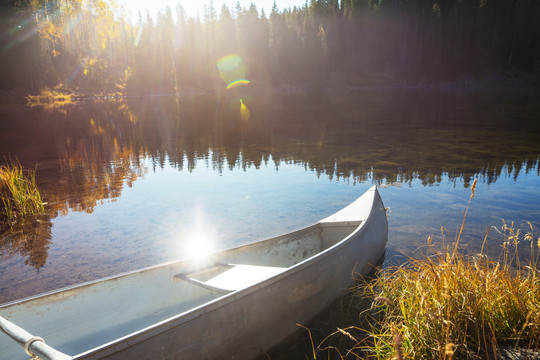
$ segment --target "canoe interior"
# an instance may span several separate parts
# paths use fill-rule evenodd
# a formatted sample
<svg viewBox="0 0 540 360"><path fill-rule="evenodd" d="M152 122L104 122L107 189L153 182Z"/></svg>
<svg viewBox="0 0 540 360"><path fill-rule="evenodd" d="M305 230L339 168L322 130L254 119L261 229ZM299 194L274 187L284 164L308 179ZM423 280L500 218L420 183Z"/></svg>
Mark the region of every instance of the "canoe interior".
<svg viewBox="0 0 540 360"><path fill-rule="evenodd" d="M355 230L362 221L340 223L320 223L293 233L215 254L204 260L188 260L158 266L135 272L125 274L0 306L0 316L18 325L34 335L43 337L48 345L66 354L74 356L188 311L224 296L224 293L200 286L193 282L181 280L182 275L205 283L230 269L229 264L252 265L274 268L276 273L314 256L342 240ZM28 359L22 347L6 336L0 336L1 359Z"/></svg>

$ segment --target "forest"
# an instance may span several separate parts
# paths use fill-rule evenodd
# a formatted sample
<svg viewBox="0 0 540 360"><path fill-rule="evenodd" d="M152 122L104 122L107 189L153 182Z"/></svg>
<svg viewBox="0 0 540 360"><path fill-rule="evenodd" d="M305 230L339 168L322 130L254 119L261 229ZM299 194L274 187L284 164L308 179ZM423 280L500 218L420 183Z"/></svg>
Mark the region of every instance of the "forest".
<svg viewBox="0 0 540 360"><path fill-rule="evenodd" d="M45 90L81 94L171 94L195 90L216 91L230 87L234 81L257 87L298 87L305 89L386 84L400 82L430 82L481 78L508 73L539 73L540 63L540 1L534 0L309 0L301 7L279 9L275 4L269 14L258 10L256 5L215 8L211 1L197 18L188 17L179 3L174 9L165 8L155 18L148 14L139 14L134 21L114 0L6 0L0 4L0 90L36 95Z"/></svg>

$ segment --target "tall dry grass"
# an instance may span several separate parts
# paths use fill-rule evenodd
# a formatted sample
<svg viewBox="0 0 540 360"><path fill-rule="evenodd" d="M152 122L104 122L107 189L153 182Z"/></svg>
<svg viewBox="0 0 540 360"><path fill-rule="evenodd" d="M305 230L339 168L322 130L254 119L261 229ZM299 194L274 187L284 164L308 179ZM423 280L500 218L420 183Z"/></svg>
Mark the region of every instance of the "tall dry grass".
<svg viewBox="0 0 540 360"><path fill-rule="evenodd" d="M1 202L0 213L0 227L6 226L11 226L18 222L34 218L44 213L44 207L41 196L36 184L34 171L23 171L21 164L12 164L10 165L0 165L0 198Z"/></svg>
<svg viewBox="0 0 540 360"><path fill-rule="evenodd" d="M498 231L504 236L500 258L491 260L483 251L475 256L466 256L459 246L468 208L475 192L475 179L461 227L452 244L433 245L428 238L429 250L437 254L419 259L410 258L403 266L382 270L374 280L363 283L360 288L367 305L360 313L357 324L345 329L339 329L329 337L344 336L357 340L345 349L332 347L328 358L417 359L498 359L503 352L509 351L522 358L540 357L540 274L538 260L540 253L540 238L535 238L532 226L524 233L505 223ZM524 264L520 260L517 247L520 242L526 242L530 247L530 255ZM328 348L326 339L317 349L322 358L321 351Z"/></svg>

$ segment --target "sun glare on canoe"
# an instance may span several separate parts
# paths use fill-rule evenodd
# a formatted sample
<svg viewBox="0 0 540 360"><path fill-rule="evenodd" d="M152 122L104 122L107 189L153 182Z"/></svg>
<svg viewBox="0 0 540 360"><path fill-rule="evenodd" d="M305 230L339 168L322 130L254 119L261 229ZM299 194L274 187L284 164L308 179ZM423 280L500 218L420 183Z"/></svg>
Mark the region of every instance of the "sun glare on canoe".
<svg viewBox="0 0 540 360"><path fill-rule="evenodd" d="M187 247L187 251L190 257L198 259L201 259L212 252L212 247L211 242L208 238L201 234L199 234L188 240Z"/></svg>
<svg viewBox="0 0 540 360"><path fill-rule="evenodd" d="M193 212L193 216L188 219L184 219L187 223L173 231L175 234L176 243L178 244L175 252L178 253L179 258L185 258L187 257L201 260L211 253L215 251L215 246L218 236L213 221L209 220L203 209L198 208Z"/></svg>

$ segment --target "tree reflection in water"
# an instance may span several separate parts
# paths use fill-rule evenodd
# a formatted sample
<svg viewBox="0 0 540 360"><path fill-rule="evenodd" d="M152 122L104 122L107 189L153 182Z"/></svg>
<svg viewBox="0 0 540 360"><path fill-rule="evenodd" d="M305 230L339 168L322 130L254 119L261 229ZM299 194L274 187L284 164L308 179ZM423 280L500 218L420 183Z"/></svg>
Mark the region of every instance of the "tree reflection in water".
<svg viewBox="0 0 540 360"><path fill-rule="evenodd" d="M175 98L140 98L118 101L72 104L56 107L9 108L0 113L0 153L7 157L16 158L26 167L37 168L37 181L47 205L48 217L39 222L4 234L0 243L2 257L18 256L27 257L26 263L37 268L45 264L51 237L51 219L71 211L92 213L97 205L120 197L124 188L129 187L148 172L169 165L179 170L192 171L200 159L205 159L211 168L221 173L224 169L258 167L273 160L277 171L282 163L297 163L321 176L357 183L372 180L377 183L402 184L418 179L426 186L437 184L445 177L453 181L463 180L465 187L474 176L487 183L495 182L500 176L538 170L540 124L535 119L539 105L525 99L513 99L505 101L480 96L464 97L444 95L378 94L359 93L345 96L314 94L306 96L242 94L237 88L235 93L217 96L204 95ZM241 115L241 105L249 107L250 117L247 122Z"/></svg>
<svg viewBox="0 0 540 360"><path fill-rule="evenodd" d="M17 226L4 232L0 237L0 259L5 259L15 256L19 256L26 259L25 264L38 269L46 264L47 260L49 246L51 242L51 231L52 223L47 219L40 219L24 226Z"/></svg>

